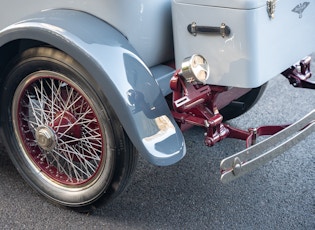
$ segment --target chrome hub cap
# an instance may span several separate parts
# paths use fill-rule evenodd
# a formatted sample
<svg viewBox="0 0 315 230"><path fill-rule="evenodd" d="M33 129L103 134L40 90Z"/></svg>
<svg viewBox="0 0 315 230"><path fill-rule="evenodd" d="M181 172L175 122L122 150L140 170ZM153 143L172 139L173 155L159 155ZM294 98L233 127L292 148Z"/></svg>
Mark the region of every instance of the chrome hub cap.
<svg viewBox="0 0 315 230"><path fill-rule="evenodd" d="M41 148L45 150L50 151L56 146L56 140L54 132L50 127L43 126L39 126L36 130L35 134L37 143Z"/></svg>

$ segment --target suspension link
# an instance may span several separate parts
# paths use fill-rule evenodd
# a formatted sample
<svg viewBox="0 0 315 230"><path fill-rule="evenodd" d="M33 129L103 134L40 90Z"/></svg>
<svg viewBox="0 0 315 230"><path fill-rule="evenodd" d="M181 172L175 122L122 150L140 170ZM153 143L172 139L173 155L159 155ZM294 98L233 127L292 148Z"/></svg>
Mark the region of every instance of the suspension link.
<svg viewBox="0 0 315 230"><path fill-rule="evenodd" d="M311 61L311 57L309 56L302 60L298 63L292 66L286 70L281 73L284 76L289 80L290 84L297 88L302 88L315 89L315 82L310 81L309 79L311 78L312 74L310 69Z"/></svg>

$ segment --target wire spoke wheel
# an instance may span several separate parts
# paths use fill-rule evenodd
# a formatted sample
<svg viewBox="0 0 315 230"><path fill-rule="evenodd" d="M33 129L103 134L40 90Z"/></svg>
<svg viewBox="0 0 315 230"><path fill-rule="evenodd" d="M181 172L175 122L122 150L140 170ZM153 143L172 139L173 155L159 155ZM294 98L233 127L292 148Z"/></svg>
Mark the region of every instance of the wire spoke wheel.
<svg viewBox="0 0 315 230"><path fill-rule="evenodd" d="M107 154L103 151L104 140L96 113L91 103L88 99L87 95L62 76L55 73L45 71L32 74L24 79L14 96L13 113L16 117L12 120L17 121L14 125L15 131L20 143L23 143L27 157L34 167L38 168L46 176L64 185L72 186L87 183L96 176L103 161L103 154Z"/></svg>
<svg viewBox="0 0 315 230"><path fill-rule="evenodd" d="M25 180L37 191L53 202L69 207L81 212L87 212L111 200L121 193L128 184L134 171L137 160L137 153L108 102L104 92L94 88L97 84L94 77L89 74L81 65L68 55L56 49L44 47L28 49L19 55L7 72L2 93L2 98L6 98L2 106L7 109L0 110L2 138L13 163Z"/></svg>

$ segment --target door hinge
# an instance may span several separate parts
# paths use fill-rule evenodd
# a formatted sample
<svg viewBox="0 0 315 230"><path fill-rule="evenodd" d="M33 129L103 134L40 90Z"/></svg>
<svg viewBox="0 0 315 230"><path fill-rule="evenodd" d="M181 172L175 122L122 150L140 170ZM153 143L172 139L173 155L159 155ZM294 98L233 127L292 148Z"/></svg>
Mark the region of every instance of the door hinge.
<svg viewBox="0 0 315 230"><path fill-rule="evenodd" d="M267 11L270 19L272 19L276 16L274 16L276 5L276 0L267 0Z"/></svg>

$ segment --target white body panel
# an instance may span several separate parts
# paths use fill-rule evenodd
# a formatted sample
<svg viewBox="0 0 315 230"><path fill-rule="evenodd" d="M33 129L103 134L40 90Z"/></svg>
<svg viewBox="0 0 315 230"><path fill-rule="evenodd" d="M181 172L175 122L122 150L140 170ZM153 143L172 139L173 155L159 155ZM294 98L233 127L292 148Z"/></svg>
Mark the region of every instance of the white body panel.
<svg viewBox="0 0 315 230"><path fill-rule="evenodd" d="M16 22L21 19L37 12L48 9L73 9L83 11L91 14L102 19L115 27L125 35L144 61L148 67L150 67L173 58L172 22L171 13L171 0L134 0L130 1L126 0L75 0L42 0L38 1L34 0L12 0L1 2L0 13L1 17L0 24L0 30L9 25Z"/></svg>
<svg viewBox="0 0 315 230"><path fill-rule="evenodd" d="M304 2L300 0L280 0L276 2L275 19L270 19L267 12L266 1L246 0L235 0L231 1L213 0L173 0L173 24L176 64L179 68L181 62L184 58L196 53L205 56L210 65L211 70L210 77L206 83L210 84L241 87L250 88L260 86L287 68L292 64L315 51L315 3L313 0L304 11L301 18L299 14L292 11L296 6ZM193 22L200 26L220 26L223 22L231 28L231 36L223 38L219 35L199 34L194 36L187 31L187 26ZM225 1L231 3L229 8L225 3ZM243 5L244 9L240 9Z"/></svg>
<svg viewBox="0 0 315 230"><path fill-rule="evenodd" d="M177 3L181 3L198 5L211 6L228 8L239 9L247 9L245 10L251 9L258 8L265 5L267 0L176 0Z"/></svg>

